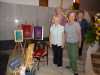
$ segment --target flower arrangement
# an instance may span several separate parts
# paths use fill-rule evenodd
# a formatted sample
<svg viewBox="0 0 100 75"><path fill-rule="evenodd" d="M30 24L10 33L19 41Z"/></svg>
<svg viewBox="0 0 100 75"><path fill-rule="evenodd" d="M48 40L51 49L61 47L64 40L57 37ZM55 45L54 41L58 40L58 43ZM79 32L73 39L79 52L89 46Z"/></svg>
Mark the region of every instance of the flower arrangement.
<svg viewBox="0 0 100 75"><path fill-rule="evenodd" d="M100 13L97 13L95 16L95 24L94 22L95 28L95 32L96 36L95 39L98 44L97 43L98 46L96 50L96 52L92 53L91 56L93 68L94 72L98 75L99 75L99 70L100 72L99 68L100 68L99 66L98 69L96 65L100 64L97 62L100 61L100 58L97 57L100 57Z"/></svg>
<svg viewBox="0 0 100 75"><path fill-rule="evenodd" d="M85 36L85 41L90 44L94 43L95 41L99 42L99 46L100 44L100 13L98 13L94 16L95 19L95 23L91 23L93 24L91 25L89 30L88 31Z"/></svg>
<svg viewBox="0 0 100 75"><path fill-rule="evenodd" d="M100 13L97 13L95 17L95 22L96 20L95 24L96 30L96 40L99 41L100 44Z"/></svg>

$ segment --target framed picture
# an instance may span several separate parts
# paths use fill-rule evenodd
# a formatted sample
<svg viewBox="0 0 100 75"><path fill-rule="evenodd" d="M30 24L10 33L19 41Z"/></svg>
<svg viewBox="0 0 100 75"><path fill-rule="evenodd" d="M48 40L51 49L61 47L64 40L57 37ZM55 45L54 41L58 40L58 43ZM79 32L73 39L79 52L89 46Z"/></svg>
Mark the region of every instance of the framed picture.
<svg viewBox="0 0 100 75"><path fill-rule="evenodd" d="M26 38L32 38L32 36L33 26L30 24L22 24L21 27L23 31L23 37Z"/></svg>
<svg viewBox="0 0 100 75"><path fill-rule="evenodd" d="M17 56L13 58L8 62L10 68L13 70L14 70L20 66L22 61L21 62L22 59L18 56Z"/></svg>
<svg viewBox="0 0 100 75"><path fill-rule="evenodd" d="M43 40L43 27L41 26L34 26L33 32L33 36L34 40Z"/></svg>
<svg viewBox="0 0 100 75"><path fill-rule="evenodd" d="M14 33L14 41L17 42L23 42L23 30L19 29L21 30L15 30Z"/></svg>

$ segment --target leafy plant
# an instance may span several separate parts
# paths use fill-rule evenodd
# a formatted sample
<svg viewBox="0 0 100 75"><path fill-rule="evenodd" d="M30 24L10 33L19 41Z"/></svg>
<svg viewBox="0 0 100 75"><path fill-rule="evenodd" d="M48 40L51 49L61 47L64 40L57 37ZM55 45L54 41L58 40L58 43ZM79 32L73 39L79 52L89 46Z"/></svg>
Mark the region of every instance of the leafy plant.
<svg viewBox="0 0 100 75"><path fill-rule="evenodd" d="M85 36L85 42L89 44L91 44L95 42L96 38L96 29L94 25L91 25Z"/></svg>

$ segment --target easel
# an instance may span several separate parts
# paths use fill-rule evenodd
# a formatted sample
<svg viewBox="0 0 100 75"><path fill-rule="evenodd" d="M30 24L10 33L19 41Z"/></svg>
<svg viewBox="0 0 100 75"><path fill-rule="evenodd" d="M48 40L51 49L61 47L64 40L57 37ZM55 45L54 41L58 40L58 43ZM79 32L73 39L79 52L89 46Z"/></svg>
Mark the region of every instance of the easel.
<svg viewBox="0 0 100 75"><path fill-rule="evenodd" d="M24 55L24 49L22 44L23 40L23 30L19 29L18 29L14 31L15 41L14 39L15 43L15 48L13 48L17 51L15 52L22 54L20 55Z"/></svg>
<svg viewBox="0 0 100 75"><path fill-rule="evenodd" d="M28 47L28 45L31 41L32 38L24 38L24 47L23 45L24 48Z"/></svg>
<svg viewBox="0 0 100 75"><path fill-rule="evenodd" d="M24 48L22 44L22 42L16 42L15 47L14 49L19 53L24 55Z"/></svg>

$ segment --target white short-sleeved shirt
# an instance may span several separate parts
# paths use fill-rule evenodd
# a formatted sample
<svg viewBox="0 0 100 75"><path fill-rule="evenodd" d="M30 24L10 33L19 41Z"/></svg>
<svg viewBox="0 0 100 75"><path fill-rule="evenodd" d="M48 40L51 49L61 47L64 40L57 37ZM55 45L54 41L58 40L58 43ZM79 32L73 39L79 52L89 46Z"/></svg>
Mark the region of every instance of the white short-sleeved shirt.
<svg viewBox="0 0 100 75"><path fill-rule="evenodd" d="M64 27L63 26L59 24L57 25L53 24L52 26L51 24L50 31L51 38L50 43L55 45L62 46L63 44L63 39L62 35L64 31Z"/></svg>

